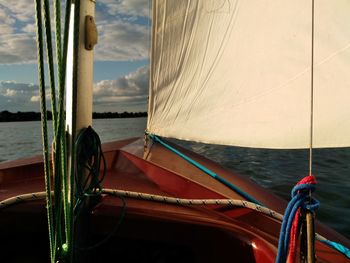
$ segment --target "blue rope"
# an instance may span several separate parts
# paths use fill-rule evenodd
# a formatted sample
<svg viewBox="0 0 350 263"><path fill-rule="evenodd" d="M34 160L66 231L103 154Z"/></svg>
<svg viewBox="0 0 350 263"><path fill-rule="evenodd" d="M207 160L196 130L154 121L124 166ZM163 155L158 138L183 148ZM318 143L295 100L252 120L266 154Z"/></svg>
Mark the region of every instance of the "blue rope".
<svg viewBox="0 0 350 263"><path fill-rule="evenodd" d="M311 184L301 184L295 186L292 190L292 199L287 206L282 224L279 240L278 247L278 253L276 258L276 262L281 262L285 262L288 250L289 244L290 234L290 230L296 213L298 208L301 207L313 211L317 210L319 207L319 203L316 199L311 199L311 203L306 203L306 200L309 199L309 195L308 195L309 189L312 193L315 189L315 185ZM157 136L152 134L147 134L153 141L158 142L162 145L199 169L225 185L241 195L249 201L257 204L262 205L262 204L245 192L207 168L192 159L166 143ZM348 258L350 258L350 249L349 249L338 243L332 241L326 240L318 240L325 244L343 254ZM307 189L308 191L302 191Z"/></svg>
<svg viewBox="0 0 350 263"><path fill-rule="evenodd" d="M349 259L350 259L350 249L345 247L345 246L342 245L333 241L327 240L318 240L321 242L332 248L333 248L344 255L346 257Z"/></svg>
<svg viewBox="0 0 350 263"><path fill-rule="evenodd" d="M262 204L250 195L231 183L225 179L221 177L214 172L210 170L194 160L182 153L165 142L155 135L151 134L149 134L149 136L153 141L158 142L166 148L173 152L188 162L196 167L210 176L223 184L245 198L247 201L255 203L260 205L263 206Z"/></svg>
<svg viewBox="0 0 350 263"><path fill-rule="evenodd" d="M282 263L286 262L288 253L290 237L290 232L294 219L299 208L302 208L307 210L314 211L319 208L319 202L316 200L311 198L310 203L306 203L309 198L309 191L313 192L315 189L315 185L311 184L300 184L295 186L292 190L291 198L292 198L287 207L285 211L283 219L279 238L277 255L275 263Z"/></svg>

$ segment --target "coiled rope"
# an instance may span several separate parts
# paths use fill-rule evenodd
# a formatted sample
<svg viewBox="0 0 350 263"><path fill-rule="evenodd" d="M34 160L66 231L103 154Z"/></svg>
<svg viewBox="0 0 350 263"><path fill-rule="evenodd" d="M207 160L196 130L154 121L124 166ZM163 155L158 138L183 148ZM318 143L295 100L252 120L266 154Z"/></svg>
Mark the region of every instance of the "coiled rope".
<svg viewBox="0 0 350 263"><path fill-rule="evenodd" d="M80 213L80 209L86 198L99 196L102 192L102 188L101 183L106 175L106 162L102 150L100 138L90 125L89 127L81 130L75 142L75 168L75 187L76 185L75 197L74 216L76 217Z"/></svg>

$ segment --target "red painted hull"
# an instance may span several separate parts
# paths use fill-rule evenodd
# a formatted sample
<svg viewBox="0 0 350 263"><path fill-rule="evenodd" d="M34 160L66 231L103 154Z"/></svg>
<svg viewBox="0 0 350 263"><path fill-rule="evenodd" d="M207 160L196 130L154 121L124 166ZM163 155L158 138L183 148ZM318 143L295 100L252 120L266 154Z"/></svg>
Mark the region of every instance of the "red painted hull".
<svg viewBox="0 0 350 263"><path fill-rule="evenodd" d="M122 262L274 262L275 258L280 222L255 211L246 208L192 207L173 205L135 199L126 199L126 216L117 230L116 223L119 219L123 205L120 198L105 195L89 217L89 245L97 244L107 236L112 236L98 247L87 251L90 262L106 262L113 258ZM143 159L143 142L139 139L130 139L103 145L104 152L107 162L107 174L103 183L103 187L185 198L226 198L241 199L243 198L222 185L161 146L154 145L148 155ZM0 241L3 245L0 251L4 262L47 262L49 254L45 202L41 200L17 204L0 210ZM0 164L0 200L26 193L44 191L43 165L41 157L27 159ZM286 202L250 181L233 173L202 157L182 149L191 157L233 183L273 210L283 213ZM317 262L350 262L341 254L316 241ZM349 247L350 241L329 228L317 223L316 231L332 240L339 242ZM33 243L33 237L40 239Z"/></svg>

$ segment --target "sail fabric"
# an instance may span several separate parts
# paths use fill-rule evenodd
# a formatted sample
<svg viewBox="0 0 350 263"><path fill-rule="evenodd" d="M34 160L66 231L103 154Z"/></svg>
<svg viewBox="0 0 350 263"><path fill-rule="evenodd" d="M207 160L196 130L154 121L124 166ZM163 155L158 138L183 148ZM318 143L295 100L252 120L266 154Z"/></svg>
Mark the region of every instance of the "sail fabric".
<svg viewBox="0 0 350 263"><path fill-rule="evenodd" d="M311 82L311 52L312 6L311 1L299 0L276 1L272 0L157 0L153 2L152 37L148 132L161 136L208 143L263 148L308 148L310 144ZM315 4L313 120L313 147L350 147L350 0L316 0Z"/></svg>

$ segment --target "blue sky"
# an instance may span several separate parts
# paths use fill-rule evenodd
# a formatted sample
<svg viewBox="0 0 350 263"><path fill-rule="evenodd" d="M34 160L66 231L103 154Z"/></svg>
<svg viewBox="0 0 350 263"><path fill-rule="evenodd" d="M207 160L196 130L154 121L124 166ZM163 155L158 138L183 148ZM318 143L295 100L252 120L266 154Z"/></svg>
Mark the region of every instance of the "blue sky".
<svg viewBox="0 0 350 263"><path fill-rule="evenodd" d="M94 111L147 111L148 84L148 74L150 30L148 25L149 12L149 0L98 0L96 6L96 19L99 36L99 42L95 49L94 78ZM14 112L19 111L39 111L37 80L35 29L35 13L34 0L0 0L0 111L7 110Z"/></svg>

